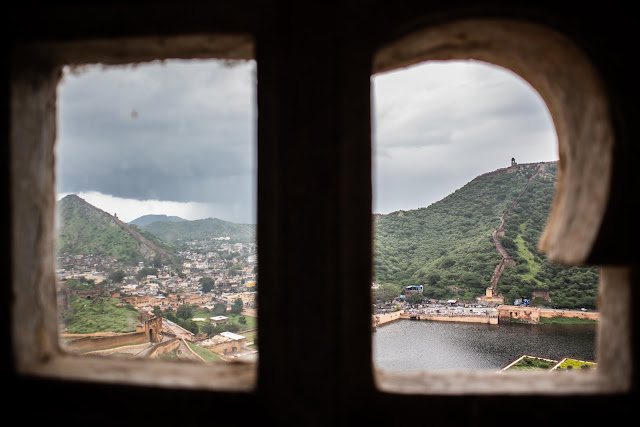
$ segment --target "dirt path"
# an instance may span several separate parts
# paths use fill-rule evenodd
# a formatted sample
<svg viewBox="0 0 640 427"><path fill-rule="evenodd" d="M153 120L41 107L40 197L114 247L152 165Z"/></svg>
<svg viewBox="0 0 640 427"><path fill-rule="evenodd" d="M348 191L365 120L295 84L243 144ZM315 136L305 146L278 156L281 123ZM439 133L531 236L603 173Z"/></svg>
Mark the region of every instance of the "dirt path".
<svg viewBox="0 0 640 427"><path fill-rule="evenodd" d="M500 219L501 222L499 227L492 232L492 238L496 247L502 258L496 267L492 276L490 288L493 290L493 294L497 296L497 285L505 268L515 267L515 262L511 256L506 251L500 241L500 237L503 237L505 233L504 230L507 216L513 211L523 196L527 193L530 183L532 183L544 168L542 164L537 164L534 172L521 192L501 216Z"/></svg>

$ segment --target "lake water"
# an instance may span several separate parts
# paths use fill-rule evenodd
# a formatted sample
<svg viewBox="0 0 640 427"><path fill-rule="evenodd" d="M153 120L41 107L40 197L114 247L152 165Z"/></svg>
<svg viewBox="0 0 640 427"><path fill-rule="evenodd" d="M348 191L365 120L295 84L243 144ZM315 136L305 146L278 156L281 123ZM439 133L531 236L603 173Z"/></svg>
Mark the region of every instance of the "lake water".
<svg viewBox="0 0 640 427"><path fill-rule="evenodd" d="M398 320L378 327L373 334L373 350L374 362L377 367L387 371L440 370L498 370L523 354L528 354L555 359L566 357L592 361L596 361L596 324L574 325L539 324L535 325L510 323L495 325L430 321Z"/></svg>

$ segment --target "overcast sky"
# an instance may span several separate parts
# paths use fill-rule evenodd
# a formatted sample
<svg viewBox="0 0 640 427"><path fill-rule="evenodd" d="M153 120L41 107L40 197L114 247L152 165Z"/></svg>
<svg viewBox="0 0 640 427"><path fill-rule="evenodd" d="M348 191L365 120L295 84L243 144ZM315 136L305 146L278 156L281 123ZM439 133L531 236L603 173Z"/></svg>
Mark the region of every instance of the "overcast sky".
<svg viewBox="0 0 640 427"><path fill-rule="evenodd" d="M226 63L218 61L168 61L130 67L103 68L93 67L66 75L59 89L59 133L57 148L57 189L59 197L73 193L127 222L148 214L176 215L190 220L211 217L242 223L255 223L256 131L256 79L254 62ZM477 62L431 62L372 77L374 198L373 212L384 213L428 206L483 173L508 166L513 156L520 163L557 160L557 139L548 111L537 93L521 79L509 71Z"/></svg>
<svg viewBox="0 0 640 427"><path fill-rule="evenodd" d="M509 70L477 61L458 61L454 62L430 62L378 75L373 78L374 178L374 212L383 213L424 207L443 198L481 174L509 166L512 157L519 163L558 160L557 137L548 109L537 92L526 82Z"/></svg>

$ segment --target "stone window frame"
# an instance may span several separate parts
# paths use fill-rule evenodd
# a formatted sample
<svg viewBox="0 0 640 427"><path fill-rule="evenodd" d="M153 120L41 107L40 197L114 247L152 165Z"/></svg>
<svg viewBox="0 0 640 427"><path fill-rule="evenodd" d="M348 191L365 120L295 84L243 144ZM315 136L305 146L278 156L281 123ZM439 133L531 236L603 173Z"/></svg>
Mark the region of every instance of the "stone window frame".
<svg viewBox="0 0 640 427"><path fill-rule="evenodd" d="M259 359L264 368L250 364L222 364L203 371L202 367L166 362L140 364L129 361L99 360L59 352L55 287L54 225L55 197L54 193L55 115L56 89L62 65L98 62L118 64L169 58L254 58L252 36L193 35L185 36L21 44L15 52L11 82L10 172L12 219L12 352L18 374L53 379L223 391L255 392L259 369L270 369L275 355ZM505 66L525 78L540 93L549 108L558 132L560 151L558 189L550 221L540 244L553 261L571 264L598 263L598 249L612 185L615 142L607 96L589 59L566 38L548 29L516 21L462 20L431 26L381 46L372 59L374 73L423 61L473 58ZM358 351L353 361L346 362L344 375L351 380L369 369L375 381L361 385L346 385L346 389L366 389L375 382L376 389L386 393L441 395L550 394L594 394L626 392L631 382L630 284L632 275L629 267L602 266L601 270L600 325L597 371L573 377L527 374L526 382L514 374L499 376L476 373L392 373L377 371L361 355L371 356L370 348ZM346 171L351 165L345 160L371 155L370 151L357 152L357 145L345 145L340 154ZM362 122L342 131L341 142L361 138L369 130ZM338 256L346 257L354 247L368 248L371 235L356 229L354 242ZM354 320L340 311L347 331L362 333L370 319ZM369 291L369 283L363 283L337 296L341 303ZM262 155L263 177L271 177L280 161ZM340 341L348 350L370 339L351 333L352 342ZM259 189L259 205L264 206L278 192ZM371 192L361 180L344 175L349 185ZM343 277L368 275L358 263L357 272L345 271ZM280 287L265 299L268 304L281 298ZM267 328L274 323L273 309L267 305ZM358 214L345 213L341 219L358 223ZM354 59L366 64L367 51ZM259 225L274 225L259 215ZM270 103L264 100L259 102L259 111ZM274 386L275 376L262 385ZM271 270L266 279L272 281L275 273ZM276 138L263 132L266 141ZM286 339L276 332L275 341ZM267 229L267 235L282 235ZM349 78L363 80L361 74ZM262 288L263 295L273 292ZM282 370L276 362L275 372ZM278 248L278 241L269 248ZM361 238L368 235L369 243Z"/></svg>
<svg viewBox="0 0 640 427"><path fill-rule="evenodd" d="M256 363L213 364L204 370L198 364L146 363L91 358L66 353L61 350L58 341L55 284L55 172L56 106L57 89L64 66L80 67L87 64L122 65L169 59L210 59L253 60L253 37L246 34L200 34L171 37L143 37L112 41L108 40L26 43L18 46L13 56L14 72L11 83L11 165L30 165L25 168L12 166L12 248L14 265L12 281L14 300L12 305L13 353L17 372L23 375L54 379L178 388L203 388L223 391L248 392L256 386Z"/></svg>
<svg viewBox="0 0 640 427"><path fill-rule="evenodd" d="M629 267L614 265L599 247L606 246L605 238L608 207L614 197L614 157L619 148L614 133L611 105L598 72L588 56L562 34L544 26L514 19L461 19L435 25L403 35L381 47L376 53L373 72L383 72L426 61L467 60L472 59L489 63L508 69L524 79L541 95L551 115L558 137L559 157L556 190L549 219L539 243L539 248L554 262L566 265L600 265L599 309L601 313L597 336L598 370L586 375L558 378L534 374L535 381L530 383L531 373L526 373L528 393L541 394L575 393L584 394L616 393L629 391L632 378L631 295L632 272ZM376 377L379 388L387 392L433 394L492 394L506 391L523 393L521 374L511 375L488 382L492 378L485 375L467 374L461 383L450 381L450 375L428 372L404 374L377 371Z"/></svg>

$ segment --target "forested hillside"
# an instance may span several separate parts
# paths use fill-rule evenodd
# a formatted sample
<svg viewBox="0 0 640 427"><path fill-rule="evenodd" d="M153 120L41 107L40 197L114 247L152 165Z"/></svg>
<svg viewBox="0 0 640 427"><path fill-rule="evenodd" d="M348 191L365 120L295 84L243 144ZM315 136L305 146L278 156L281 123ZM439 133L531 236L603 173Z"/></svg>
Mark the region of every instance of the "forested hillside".
<svg viewBox="0 0 640 427"><path fill-rule="evenodd" d="M169 222L175 222L186 221L182 218L177 216L169 216L162 214L151 214L147 215L144 215L129 222L129 224L137 225L139 227L144 227L154 222L160 221Z"/></svg>
<svg viewBox="0 0 640 427"><path fill-rule="evenodd" d="M174 248L151 234L123 223L113 216L95 207L76 195L69 195L57 202L58 221L57 240L57 252L59 256L65 253L73 255L90 255L111 256L128 265L134 265L141 261L153 259L157 257L173 257Z"/></svg>
<svg viewBox="0 0 640 427"><path fill-rule="evenodd" d="M556 307L579 308L596 308L596 298L598 290L598 267L581 268L573 267L569 268L549 262L546 256L537 250L537 244L544 228L552 203L554 192L550 191L555 182L557 166L547 167L550 173L537 177L529 186L527 192L507 218L504 236L501 241L506 250L515 258L516 267L504 271L498 286L499 291L510 301L521 296L531 297L534 291L548 291L551 298L552 305ZM544 301L537 299L536 304L543 305Z"/></svg>
<svg viewBox="0 0 640 427"><path fill-rule="evenodd" d="M504 295L507 304L520 297L531 298L534 291L549 292L551 303L538 299L536 303L564 307L594 307L598 284L597 268L567 268L551 264L537 249L537 243L549 214L555 187L557 165L553 163L543 164L543 170L530 182L538 164L519 165L479 176L447 197L427 207L374 217L374 282L395 285L400 292L407 285L424 285L424 296L435 299L456 298L471 300L483 295L490 284L492 275L501 258L491 237L493 231L500 227L500 217L527 187L514 210L506 217L505 236L500 239L504 247L516 263L515 267L505 269L497 287L497 293Z"/></svg>
<svg viewBox="0 0 640 427"><path fill-rule="evenodd" d="M256 236L255 225L249 224L237 224L214 218L208 218L199 220L174 222L164 221L157 221L142 227L143 229L151 233L161 239L172 244L178 244L192 240L209 240L213 238L229 237L229 243L254 243Z"/></svg>

